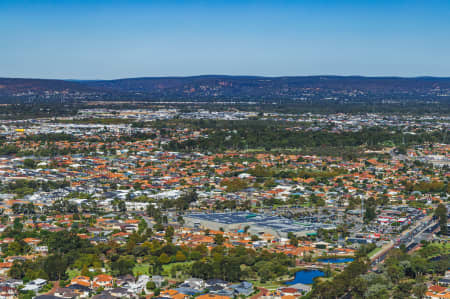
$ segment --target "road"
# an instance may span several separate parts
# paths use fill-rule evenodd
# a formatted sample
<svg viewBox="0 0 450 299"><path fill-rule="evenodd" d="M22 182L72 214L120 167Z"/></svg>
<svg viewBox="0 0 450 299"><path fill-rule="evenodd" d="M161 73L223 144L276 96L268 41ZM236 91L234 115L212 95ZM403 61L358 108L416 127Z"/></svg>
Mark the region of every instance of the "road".
<svg viewBox="0 0 450 299"><path fill-rule="evenodd" d="M396 242L392 241L383 246L381 250L375 255L371 259L371 271L376 271L380 263L383 263L386 258L391 250L398 247L402 244L406 244L407 248L411 246L410 250L414 249L420 242L420 241L430 237L430 233L431 234L436 231L436 224L438 228L439 226L436 220L432 220L432 216L426 216L418 222L411 228L402 233ZM351 299L351 295L349 291L347 293L340 297L340 299ZM411 245L415 243L415 247Z"/></svg>
<svg viewBox="0 0 450 299"><path fill-rule="evenodd" d="M392 249L400 247L403 243L405 245L407 250L409 251L413 249L423 240L427 240L431 239L433 233L436 229L438 225L437 220L433 220L431 215L425 217L416 223L414 226L402 233L396 241L391 241L387 244L375 255L371 258L372 264L372 270L376 270L378 264L382 263Z"/></svg>

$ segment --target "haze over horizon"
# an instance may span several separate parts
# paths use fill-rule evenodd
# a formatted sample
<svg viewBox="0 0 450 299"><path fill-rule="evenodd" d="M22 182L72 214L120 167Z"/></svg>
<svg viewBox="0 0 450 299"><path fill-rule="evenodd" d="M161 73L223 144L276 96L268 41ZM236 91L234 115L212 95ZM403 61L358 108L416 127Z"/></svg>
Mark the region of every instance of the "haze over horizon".
<svg viewBox="0 0 450 299"><path fill-rule="evenodd" d="M448 34L450 27L450 2L436 1L359 1L353 0L331 1L171 1L92 1L72 0L62 1L18 1L0 1L0 32L2 39L0 50L0 77L8 77L85 80L90 79L113 79L143 77L190 76L213 74L226 75L277 76L340 75L417 77L427 76L450 77L450 41Z"/></svg>
<svg viewBox="0 0 450 299"><path fill-rule="evenodd" d="M72 78L58 78L34 77L12 76L0 76L0 79L14 79L37 80L56 80L80 82L93 81L105 81L126 80L141 79L176 78L183 79L187 78L208 77L228 77L232 78L245 77L252 77L271 78L275 79L279 78L310 77L338 77L343 78L358 77L370 79L377 78L387 78L410 79L430 78L443 79L450 79L450 76L419 76L404 76L382 75L371 76L357 75L344 75L326 74L304 75L280 75L274 76L256 75L258 74L252 75L238 74L234 75L224 74L201 74L197 75L181 75L151 76L126 77L108 78L109 79L101 78L88 78L84 79Z"/></svg>

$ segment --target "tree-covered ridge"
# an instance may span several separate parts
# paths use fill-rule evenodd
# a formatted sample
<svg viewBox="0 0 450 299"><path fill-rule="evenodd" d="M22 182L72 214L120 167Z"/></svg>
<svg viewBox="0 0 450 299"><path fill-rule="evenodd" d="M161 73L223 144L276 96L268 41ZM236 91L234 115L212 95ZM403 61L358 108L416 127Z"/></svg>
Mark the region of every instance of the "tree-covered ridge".
<svg viewBox="0 0 450 299"><path fill-rule="evenodd" d="M450 87L450 78L414 78L339 76L307 76L273 77L243 76L205 75L207 76L177 77L163 77L131 78L115 80L105 80L75 81L12 78L0 78L0 97L3 101L26 100L32 99L37 100L88 100L93 99L112 100L132 98L142 100L199 100L208 101L223 100L246 101L274 101L282 99L293 100L314 100L327 99L353 101L366 101L390 99L414 101L418 99L423 100L448 100L447 92Z"/></svg>
<svg viewBox="0 0 450 299"><path fill-rule="evenodd" d="M339 149L364 146L375 148L385 145L395 145L399 146L417 144L421 144L425 142L441 142L445 137L445 132L440 131L430 132L419 132L413 135L409 134L404 134L402 131L391 128L376 128L378 127L364 128L359 131L335 132L309 129L295 130L282 123L280 124L271 122L253 121L235 121L228 124L211 122L201 122L195 123L196 126L205 128L204 137L182 141L172 141L165 147L169 150L180 151L204 151L213 152L229 150L237 150L258 149L262 150L283 149L328 148Z"/></svg>

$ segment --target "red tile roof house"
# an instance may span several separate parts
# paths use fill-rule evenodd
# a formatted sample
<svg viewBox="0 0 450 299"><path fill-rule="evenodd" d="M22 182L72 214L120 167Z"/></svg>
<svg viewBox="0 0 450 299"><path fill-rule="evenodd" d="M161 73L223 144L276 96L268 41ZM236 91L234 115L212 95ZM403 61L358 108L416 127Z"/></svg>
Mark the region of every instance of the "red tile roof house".
<svg viewBox="0 0 450 299"><path fill-rule="evenodd" d="M1 287L0 288L0 298L5 299L13 299L18 298L18 289L11 287L7 286L3 286Z"/></svg>
<svg viewBox="0 0 450 299"><path fill-rule="evenodd" d="M104 274L100 274L100 275L95 276L92 283L92 287L95 288L103 287L105 289L109 289L113 288L114 284L113 277L109 275Z"/></svg>
<svg viewBox="0 0 450 299"><path fill-rule="evenodd" d="M40 239L34 238L27 238L23 239L24 242L33 247L37 246L41 241Z"/></svg>
<svg viewBox="0 0 450 299"><path fill-rule="evenodd" d="M91 286L91 282L89 277L85 276L75 276L71 281L69 285L76 284L83 285L81 286L89 287Z"/></svg>
<svg viewBox="0 0 450 299"><path fill-rule="evenodd" d="M2 262L4 263L0 263L0 275L6 275L8 271L9 271L13 264L12 262Z"/></svg>
<svg viewBox="0 0 450 299"><path fill-rule="evenodd" d="M301 296L302 294L299 290L295 288L291 288L287 287L288 288L283 288L279 289L282 295Z"/></svg>

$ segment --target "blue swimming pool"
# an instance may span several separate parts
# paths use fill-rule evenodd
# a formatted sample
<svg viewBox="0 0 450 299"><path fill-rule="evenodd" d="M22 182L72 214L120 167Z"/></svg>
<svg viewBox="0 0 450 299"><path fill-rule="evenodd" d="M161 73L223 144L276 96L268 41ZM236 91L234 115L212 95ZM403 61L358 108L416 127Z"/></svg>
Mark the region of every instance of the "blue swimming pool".
<svg viewBox="0 0 450 299"><path fill-rule="evenodd" d="M319 262L326 263L346 263L354 261L354 258L326 258L322 259L320 259L316 260Z"/></svg>
<svg viewBox="0 0 450 299"><path fill-rule="evenodd" d="M315 277L320 277L324 276L324 272L319 270L302 270L297 272L296 272L294 280L289 281L284 284L289 285L291 285L299 283L308 284L312 284Z"/></svg>

